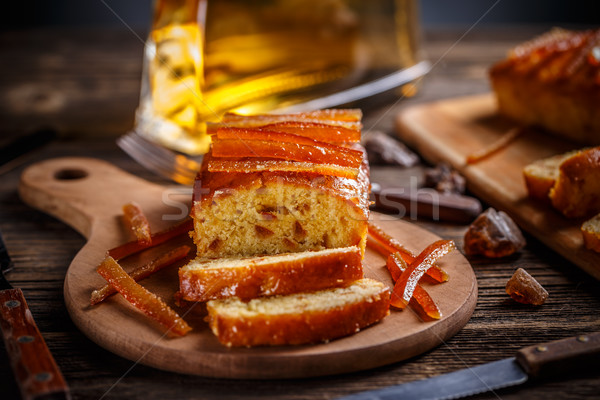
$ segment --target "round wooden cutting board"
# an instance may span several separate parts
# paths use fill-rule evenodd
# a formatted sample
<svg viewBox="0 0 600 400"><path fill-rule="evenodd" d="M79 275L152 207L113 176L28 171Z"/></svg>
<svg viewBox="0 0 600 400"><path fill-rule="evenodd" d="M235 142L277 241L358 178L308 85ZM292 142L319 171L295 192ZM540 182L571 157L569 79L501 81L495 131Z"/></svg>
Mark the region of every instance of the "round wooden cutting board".
<svg viewBox="0 0 600 400"><path fill-rule="evenodd" d="M166 187L147 182L100 160L85 158L61 158L40 162L30 167L23 173L19 190L23 200L31 206L53 215L82 233L89 240L71 263L66 275L64 287L65 302L71 317L80 330L96 343L112 352L136 362L169 371L213 377L234 378L284 378L318 376L362 370L400 361L422 353L444 342L461 329L471 317L477 298L477 285L474 273L469 263L459 251L453 251L438 263L450 276L449 282L437 285L423 284L442 311L443 317L439 321L423 322L410 308L402 311L393 309L384 320L351 336L316 345L246 348L227 348L219 343L204 321L205 310L201 303L182 309L174 306L173 295L178 288L177 266L170 267L141 282L144 286L167 301L194 329L184 338L167 338L160 326L135 309L118 294L97 306L89 306L91 291L107 283L94 271L108 249L131 240L121 221L122 205L131 201L137 202L147 215L154 232L170 226L188 215L192 189L180 186ZM373 212L372 219L386 231L410 249L419 252L438 236L404 221ZM364 262L365 276L380 280L393 287L383 258L368 249ZM125 260L122 264L125 269L150 259L181 242L192 243L188 238L182 238Z"/></svg>

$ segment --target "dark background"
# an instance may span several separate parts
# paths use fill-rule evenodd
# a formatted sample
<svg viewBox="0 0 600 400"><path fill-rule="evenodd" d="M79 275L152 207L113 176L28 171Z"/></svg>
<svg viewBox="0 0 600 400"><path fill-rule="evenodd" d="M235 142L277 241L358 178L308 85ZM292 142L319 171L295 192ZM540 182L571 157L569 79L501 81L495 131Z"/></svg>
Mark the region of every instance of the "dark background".
<svg viewBox="0 0 600 400"><path fill-rule="evenodd" d="M425 27L445 25L471 25L481 19L480 23L485 25L504 24L529 24L552 25L586 24L591 26L600 24L600 1L594 0L570 1L526 0L421 0L420 5L422 22ZM99 25L121 27L123 22L119 18L135 29L146 28L150 20L152 0L10 0L3 3L3 11L0 15L0 29L7 30L45 26L65 25L70 26L82 26Z"/></svg>

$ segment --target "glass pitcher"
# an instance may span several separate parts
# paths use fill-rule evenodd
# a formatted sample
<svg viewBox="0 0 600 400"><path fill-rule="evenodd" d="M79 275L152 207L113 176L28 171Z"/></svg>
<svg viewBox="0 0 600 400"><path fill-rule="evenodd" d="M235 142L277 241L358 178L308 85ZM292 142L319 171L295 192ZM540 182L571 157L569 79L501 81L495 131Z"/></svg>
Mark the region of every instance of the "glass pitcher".
<svg viewBox="0 0 600 400"><path fill-rule="evenodd" d="M427 65L419 61L417 0L156 0L151 32L146 43L140 104L136 114L136 132L172 149L191 155L203 154L211 141L206 132L206 123L218 121L225 112L233 112L244 115L271 112L284 112L331 107L372 95L408 82L427 72Z"/></svg>

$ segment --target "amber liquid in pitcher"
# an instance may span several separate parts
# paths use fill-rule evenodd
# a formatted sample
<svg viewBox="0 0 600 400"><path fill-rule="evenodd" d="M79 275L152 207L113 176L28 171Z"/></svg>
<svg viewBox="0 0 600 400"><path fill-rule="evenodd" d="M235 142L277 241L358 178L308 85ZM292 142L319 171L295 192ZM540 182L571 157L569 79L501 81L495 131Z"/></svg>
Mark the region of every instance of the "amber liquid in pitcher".
<svg viewBox="0 0 600 400"><path fill-rule="evenodd" d="M203 153L207 148L210 139L205 135L205 123L218 120L226 112L245 114L263 113L324 96L373 80L414 64L417 57L415 0L175 0L156 0L153 26L146 47L144 75L140 108L137 117L138 129L169 147L191 154Z"/></svg>

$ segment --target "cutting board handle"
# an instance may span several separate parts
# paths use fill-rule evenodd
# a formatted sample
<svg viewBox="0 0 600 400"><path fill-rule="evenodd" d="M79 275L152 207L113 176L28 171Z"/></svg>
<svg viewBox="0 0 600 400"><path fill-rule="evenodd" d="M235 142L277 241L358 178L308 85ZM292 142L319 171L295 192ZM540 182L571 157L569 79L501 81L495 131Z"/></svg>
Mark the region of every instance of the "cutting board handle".
<svg viewBox="0 0 600 400"><path fill-rule="evenodd" d="M19 188L19 193L23 201L29 205L51 215L68 224L87 238L91 235L93 228L98 220L114 218L115 210L120 210L124 199L136 200L140 198L149 197L156 191L164 191L164 187L148 182L130 174L106 162L97 159L77 157L51 159L39 162L29 167L22 173ZM115 185L118 181L118 194Z"/></svg>

